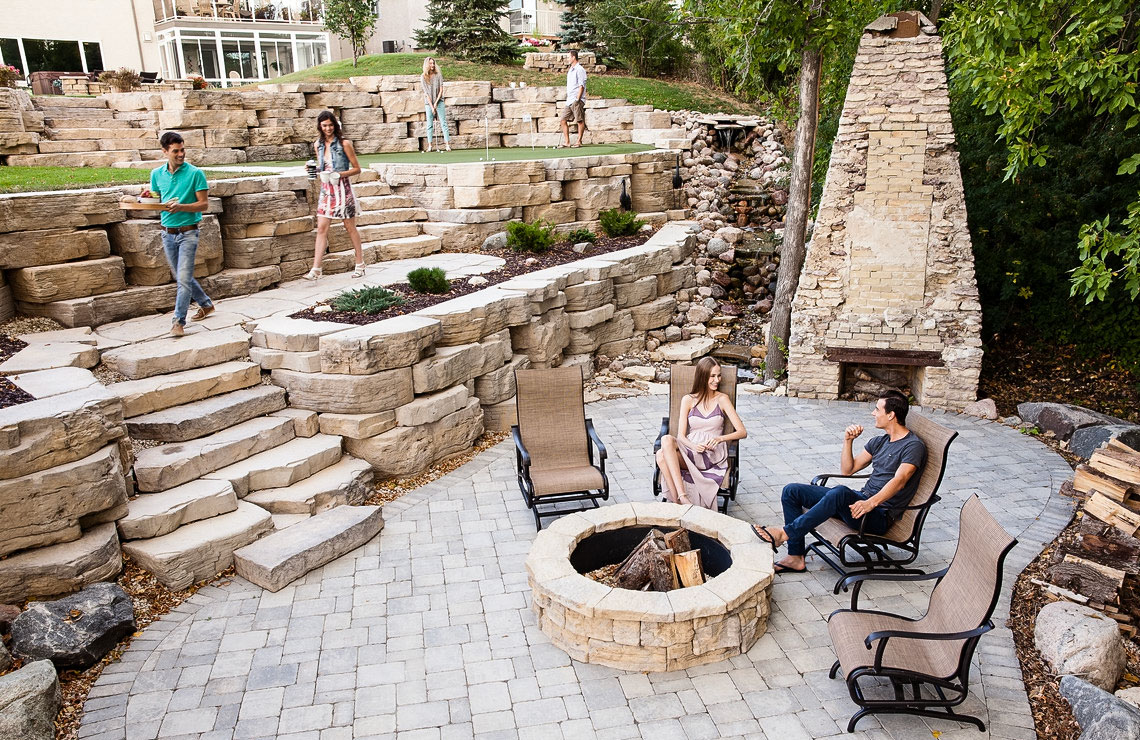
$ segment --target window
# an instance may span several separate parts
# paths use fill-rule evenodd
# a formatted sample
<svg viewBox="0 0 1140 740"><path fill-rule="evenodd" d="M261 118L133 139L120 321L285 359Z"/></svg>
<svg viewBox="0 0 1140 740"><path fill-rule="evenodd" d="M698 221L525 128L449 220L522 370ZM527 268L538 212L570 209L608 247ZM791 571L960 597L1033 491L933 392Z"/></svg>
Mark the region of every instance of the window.
<svg viewBox="0 0 1140 740"><path fill-rule="evenodd" d="M82 42L83 53L86 60L87 71L92 72L104 69L100 44L96 42Z"/></svg>
<svg viewBox="0 0 1140 740"><path fill-rule="evenodd" d="M0 63L17 67L26 75L27 73L23 68L23 64L20 53L18 40L14 38L0 38Z"/></svg>
<svg viewBox="0 0 1140 740"><path fill-rule="evenodd" d="M41 39L23 39L24 52L28 67L27 73L41 71L82 72L84 64L80 55L80 44L76 41L64 41Z"/></svg>

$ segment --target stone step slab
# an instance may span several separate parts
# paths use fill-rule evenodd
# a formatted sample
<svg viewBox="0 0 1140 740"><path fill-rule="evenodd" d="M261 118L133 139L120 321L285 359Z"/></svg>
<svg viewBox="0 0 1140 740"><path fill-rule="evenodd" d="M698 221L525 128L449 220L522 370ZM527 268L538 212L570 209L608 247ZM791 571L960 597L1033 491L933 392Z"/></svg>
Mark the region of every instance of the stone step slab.
<svg viewBox="0 0 1140 740"><path fill-rule="evenodd" d="M211 578L234 563L234 550L246 546L273 530L271 515L260 507L239 501L235 511L183 525L171 533L149 539L132 541L124 544L122 549L142 567L154 574L163 585L174 590L184 589L197 582Z"/></svg>
<svg viewBox="0 0 1140 740"><path fill-rule="evenodd" d="M0 557L21 550L75 540L81 537L81 521L84 517L121 506L127 502L127 491L119 445L111 444L82 459L19 477L0 481Z"/></svg>
<svg viewBox="0 0 1140 740"><path fill-rule="evenodd" d="M286 487L270 488L252 492L244 500L256 504L276 515L311 515L338 506L361 504L371 492L374 473L368 461L345 455L336 463L303 480Z"/></svg>
<svg viewBox="0 0 1140 740"><path fill-rule="evenodd" d="M292 419L273 417L262 417L247 421L211 435L187 442L171 444L142 450L138 453L134 467L137 489L144 492L155 492L169 489L288 442L294 435Z"/></svg>
<svg viewBox="0 0 1140 740"><path fill-rule="evenodd" d="M0 410L0 480L14 478L54 467L87 457L114 441L126 436L121 401L104 387L91 387L36 400Z"/></svg>
<svg viewBox="0 0 1140 740"><path fill-rule="evenodd" d="M356 220L358 226L366 226L399 222L424 221L427 217L426 211L418 208L394 208L385 210L369 211L358 213Z"/></svg>
<svg viewBox="0 0 1140 740"><path fill-rule="evenodd" d="M250 359L260 365L263 370L285 369L300 372L316 373L321 371L321 359L319 351L305 352L292 352L251 346L249 350Z"/></svg>
<svg viewBox="0 0 1140 740"><path fill-rule="evenodd" d="M254 455L204 476L209 479L228 481L241 498L253 491L289 486L314 474L339 461L342 454L342 442L340 437L319 434L308 438L294 438L281 445Z"/></svg>
<svg viewBox="0 0 1140 740"><path fill-rule="evenodd" d="M99 349L89 344L74 342L31 343L0 364L0 375L7 375L70 367L87 369L99 364Z"/></svg>
<svg viewBox="0 0 1140 740"><path fill-rule="evenodd" d="M102 359L106 366L133 380L140 379L214 365L244 358L248 352L249 336L241 327L230 327L213 331L197 331L182 337L172 337L131 344L104 352Z"/></svg>
<svg viewBox="0 0 1140 740"><path fill-rule="evenodd" d="M342 506L323 512L290 527L286 532L276 533L234 552L234 563L238 574L265 589L275 592L307 573L367 543L383 529L382 508L375 506Z"/></svg>
<svg viewBox="0 0 1140 740"><path fill-rule="evenodd" d="M414 202L410 197L399 195L383 195L381 196L361 196L357 197L357 203L360 209L366 212L394 209L415 208ZM355 195L358 186L354 184L353 187Z"/></svg>
<svg viewBox="0 0 1140 740"><path fill-rule="evenodd" d="M10 271L7 276L15 300L30 303L46 303L114 292L126 289L124 260L117 256L103 258L58 264L23 268Z"/></svg>
<svg viewBox="0 0 1140 740"><path fill-rule="evenodd" d="M30 599L43 599L74 592L92 583L113 579L123 567L118 536L114 523L97 525L86 531L78 540L14 554L0 561L0 603L18 603Z"/></svg>
<svg viewBox="0 0 1140 740"><path fill-rule="evenodd" d="M256 363L243 361L232 361L210 366L137 380L125 381L107 386L107 390L122 400L123 416L130 418L259 384L261 377L261 369Z"/></svg>
<svg viewBox="0 0 1140 740"><path fill-rule="evenodd" d="M353 187L354 195L360 198L389 195L392 192L390 186L384 181L377 180L372 182L360 183L354 182Z"/></svg>
<svg viewBox="0 0 1140 740"><path fill-rule="evenodd" d="M251 387L173 407L131 418L127 422L128 434L135 439L181 442L212 434L239 423L284 409L286 405L284 389L274 386L259 384Z"/></svg>
<svg viewBox="0 0 1140 740"><path fill-rule="evenodd" d="M440 251L442 247L442 239L437 236L424 234L380 241L371 243L375 249L377 261L386 261L417 258Z"/></svg>
<svg viewBox="0 0 1140 740"><path fill-rule="evenodd" d="M11 376L9 380L18 387L38 399L85 389L103 388L101 384L90 370L74 367L67 367L30 372Z"/></svg>
<svg viewBox="0 0 1140 740"><path fill-rule="evenodd" d="M185 524L229 513L237 509L238 499L233 487L227 481L200 479L159 493L140 495L129 502L129 514L116 522L121 540L147 539L161 536L174 531Z"/></svg>
<svg viewBox="0 0 1140 740"><path fill-rule="evenodd" d="M294 408L286 408L269 414L276 417L289 419L293 422L295 437L310 438L320 433L320 426L318 414L312 411Z"/></svg>
<svg viewBox="0 0 1140 740"><path fill-rule="evenodd" d="M409 402L414 398L411 367L401 367L365 375L349 375L325 373L302 373L278 368L272 371L273 383L287 388L290 406L324 413L372 413L392 410Z"/></svg>
<svg viewBox="0 0 1140 740"><path fill-rule="evenodd" d="M352 327L343 323L292 318L281 316L275 316L263 319L257 322L253 329L251 342L254 347L291 352L313 352L319 349L321 336L344 331Z"/></svg>

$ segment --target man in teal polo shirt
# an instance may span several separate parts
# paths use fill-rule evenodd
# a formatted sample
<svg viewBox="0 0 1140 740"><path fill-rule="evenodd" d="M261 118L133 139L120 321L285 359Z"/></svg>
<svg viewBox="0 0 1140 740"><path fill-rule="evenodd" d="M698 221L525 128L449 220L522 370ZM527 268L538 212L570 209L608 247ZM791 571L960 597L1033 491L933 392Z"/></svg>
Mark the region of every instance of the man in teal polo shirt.
<svg viewBox="0 0 1140 740"><path fill-rule="evenodd" d="M161 214L162 240L166 258L177 283L174 317L170 333L174 336L183 336L187 313L191 299L199 306L192 320L200 321L214 311L214 305L194 276L196 250L199 243L199 227L203 212L207 210L208 183L204 174L199 168L185 162L184 140L178 133L168 131L159 139L168 163L150 172L150 190L166 204Z"/></svg>

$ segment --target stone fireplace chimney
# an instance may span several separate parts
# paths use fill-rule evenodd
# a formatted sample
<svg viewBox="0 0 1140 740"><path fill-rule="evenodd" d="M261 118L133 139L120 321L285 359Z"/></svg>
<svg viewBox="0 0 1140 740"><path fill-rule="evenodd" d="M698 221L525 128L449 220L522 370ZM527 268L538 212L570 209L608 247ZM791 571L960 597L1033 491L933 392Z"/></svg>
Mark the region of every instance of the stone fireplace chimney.
<svg viewBox="0 0 1140 740"><path fill-rule="evenodd" d="M814 398L867 397L858 393L877 384L908 387L921 405L956 410L975 400L982 359L980 332L981 314L940 41L932 24L920 13L906 12L881 17L866 28L856 57L815 226L794 302L788 365L790 395Z"/></svg>

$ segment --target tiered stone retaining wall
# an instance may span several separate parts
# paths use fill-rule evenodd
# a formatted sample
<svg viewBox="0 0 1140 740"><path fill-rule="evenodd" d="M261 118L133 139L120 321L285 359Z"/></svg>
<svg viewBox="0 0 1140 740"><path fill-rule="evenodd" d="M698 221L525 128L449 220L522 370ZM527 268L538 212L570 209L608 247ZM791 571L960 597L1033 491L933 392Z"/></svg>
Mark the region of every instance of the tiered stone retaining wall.
<svg viewBox="0 0 1140 740"><path fill-rule="evenodd" d="M551 72L566 72L570 66L570 58L568 52L529 52L524 55L524 69ZM606 72L608 66L597 64L595 52L578 51L578 60L582 67L590 74L601 74Z"/></svg>
<svg viewBox="0 0 1140 740"><path fill-rule="evenodd" d="M359 153L418 151L425 147L426 117L418 75L353 77L348 83L262 84L259 90L221 90L113 93L96 98L34 97L22 91L0 92L0 153L10 165L106 166L118 162L162 159L157 137L165 130L178 130L184 137L191 162L207 165L310 158L316 134L316 117L326 108L336 112ZM558 102L566 99L564 87L502 87L476 82L445 82L443 88L452 147L457 149L507 146L552 146L561 140ZM631 105L625 99L587 99L586 104L590 143L644 142L665 147L682 144L668 112L655 112L651 105Z"/></svg>

